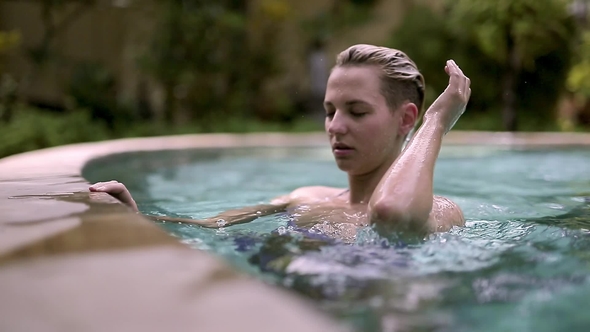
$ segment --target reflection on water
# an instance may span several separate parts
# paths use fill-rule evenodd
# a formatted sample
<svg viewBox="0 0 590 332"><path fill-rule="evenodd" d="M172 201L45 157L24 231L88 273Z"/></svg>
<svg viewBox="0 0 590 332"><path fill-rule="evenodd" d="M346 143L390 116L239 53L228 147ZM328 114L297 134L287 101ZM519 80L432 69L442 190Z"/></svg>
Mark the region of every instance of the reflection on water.
<svg viewBox="0 0 590 332"><path fill-rule="evenodd" d="M307 229L294 228L286 215L268 216L247 224L212 230L189 225L161 224L188 245L221 255L240 268L273 283L281 285L315 300L321 308L351 323L361 331L407 330L412 331L588 331L590 319L582 309L590 305L590 206L585 197L590 196L590 151L573 150L525 152L495 151L486 154L479 150L472 154L443 154L437 165L435 176L435 192L453 199L462 208L467 219L467 226L417 239L394 234L388 238L381 237L369 227L360 229L352 238L342 239L337 236L344 225L323 224ZM117 177L120 181L139 184L130 186L144 213L197 218L205 217L227 209L260 203L301 186L310 185L346 186L346 177L322 154L295 150L277 157L258 156L250 151L194 162L184 154L184 163L174 163L174 156L166 156L170 163L142 173L133 168Z"/></svg>

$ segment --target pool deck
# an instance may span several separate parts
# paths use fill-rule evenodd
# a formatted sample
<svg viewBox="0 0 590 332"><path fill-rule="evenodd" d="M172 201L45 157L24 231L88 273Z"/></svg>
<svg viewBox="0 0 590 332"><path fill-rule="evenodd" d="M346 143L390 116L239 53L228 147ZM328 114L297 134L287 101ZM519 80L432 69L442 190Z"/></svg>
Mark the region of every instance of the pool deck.
<svg viewBox="0 0 590 332"><path fill-rule="evenodd" d="M206 253L189 248L148 220L132 212L107 194L87 192L89 184L81 175L82 169L90 160L117 153L179 149L212 148L228 148L248 146L328 146L324 133L307 134L249 134L245 135L215 134L130 139L64 146L15 155L0 160L0 313L0 331L156 331L169 330L228 331L232 330L283 331L343 331L347 328L320 313L310 302L284 290L278 289L235 270L222 261ZM493 145L513 149L577 146L590 146L590 133L519 133L451 132L445 138L444 145Z"/></svg>

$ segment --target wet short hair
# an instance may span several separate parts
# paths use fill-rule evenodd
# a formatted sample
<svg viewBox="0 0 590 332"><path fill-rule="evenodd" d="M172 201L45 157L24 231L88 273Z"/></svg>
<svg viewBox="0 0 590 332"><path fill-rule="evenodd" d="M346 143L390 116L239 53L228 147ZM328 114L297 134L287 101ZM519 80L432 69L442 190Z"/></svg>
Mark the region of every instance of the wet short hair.
<svg viewBox="0 0 590 332"><path fill-rule="evenodd" d="M364 44L354 45L343 51L337 56L336 63L336 67L374 65L381 69L381 92L391 109L397 109L406 101L412 102L417 106L419 114L421 114L424 101L425 82L415 63L402 51L395 49Z"/></svg>

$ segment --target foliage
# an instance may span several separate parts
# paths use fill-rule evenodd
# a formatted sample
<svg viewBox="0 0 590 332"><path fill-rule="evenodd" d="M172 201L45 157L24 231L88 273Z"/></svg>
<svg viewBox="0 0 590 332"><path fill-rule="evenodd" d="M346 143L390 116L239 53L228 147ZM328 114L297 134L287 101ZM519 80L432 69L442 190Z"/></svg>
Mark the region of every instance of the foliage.
<svg viewBox="0 0 590 332"><path fill-rule="evenodd" d="M21 36L19 31L14 30L6 32L0 31L0 123L5 122L10 120L12 116L12 108L17 98L17 92L18 84L10 74L4 72L6 59L5 57L20 44Z"/></svg>
<svg viewBox="0 0 590 332"><path fill-rule="evenodd" d="M40 67L48 61L57 57L58 55L55 50L53 43L55 39L69 27L71 23L78 19L85 11L95 5L96 0L32 0L40 5L41 13L40 21L43 28L43 33L39 42L28 50L28 54L29 58L36 67ZM66 13L65 8L69 8L73 5L76 5Z"/></svg>
<svg viewBox="0 0 590 332"><path fill-rule="evenodd" d="M154 77L164 88L166 96L166 111L168 122L178 122L188 118L206 120L217 117L221 118L230 114L247 115L253 112L260 117L273 113L278 106L273 104L275 98L270 98L265 89L271 79L281 71L277 48L278 34L281 22L287 17L289 6L285 0L266 0L257 5L253 2L232 1L228 0L214 2L201 0L159 0L162 13L149 49L140 61L143 69Z"/></svg>
<svg viewBox="0 0 590 332"><path fill-rule="evenodd" d="M10 51L16 47L20 42L21 36L18 31L7 31L9 32L0 31L0 75L4 70L4 61L3 57Z"/></svg>
<svg viewBox="0 0 590 332"><path fill-rule="evenodd" d="M29 107L19 106L15 110L12 120L6 124L2 124L0 144L0 158L8 155L43 148L72 143L103 140L109 137L108 132L104 125L98 121L92 120L88 112L84 110L78 110L62 114L50 113Z"/></svg>
<svg viewBox="0 0 590 332"><path fill-rule="evenodd" d="M455 128L463 128L461 121L475 125L478 118L493 126L488 129L503 130L495 125L503 120L500 111L504 106L503 100L505 76L511 64L507 62L506 46L501 34L501 24L509 24L507 15L517 22L514 31L519 48L527 48L519 56L519 61L522 65L515 79L513 89L516 96L515 106L518 111L516 117L523 130L546 130L554 127L554 111L563 86L570 62L573 42L576 36L573 23L560 5L560 0L528 1L463 0L449 3L445 13L434 12L430 7L415 6L407 13L403 21L393 34L388 45L405 51L417 64L427 81L427 105L443 91L449 79L443 69L445 61L450 58L455 59L470 79L473 91L468 109ZM507 12L497 13L496 3ZM531 40L536 44L529 46Z"/></svg>
<svg viewBox="0 0 590 332"><path fill-rule="evenodd" d="M114 74L104 66L98 63L83 62L74 66L73 74L70 81L69 87L67 92L72 104L69 108L76 109L88 109L93 119L105 122L109 128L113 128L116 122L127 122L132 119L132 114L119 104L116 99L116 83Z"/></svg>
<svg viewBox="0 0 590 332"><path fill-rule="evenodd" d="M92 118L90 111L83 109L72 110L65 113L57 113L25 106L19 104L12 120L7 124L0 123L0 158L14 154L38 149L68 144L120 138L191 134L209 132L240 133L259 132L308 132L322 130L321 126L317 121L301 118L289 124L278 122L265 122L250 118L230 117L223 121L205 125L201 122L187 122L180 126L171 126L158 122L118 122L112 130L102 121Z"/></svg>
<svg viewBox="0 0 590 332"><path fill-rule="evenodd" d="M332 6L325 10L320 12L308 19L302 21L302 29L305 31L312 43L324 43L342 29L349 28L360 25L369 21L372 17L372 9L378 0L346 0L342 1L333 1Z"/></svg>
<svg viewBox="0 0 590 332"><path fill-rule="evenodd" d="M230 117L222 121L211 123L206 125L201 122L190 122L175 126L170 126L160 122L138 122L131 125L121 126L117 127L114 132L113 137L121 138L134 137L143 137L192 134L205 133L242 133L265 132L311 132L323 130L322 124L312 120L304 118L288 123L274 121L268 122L258 120L250 118L236 117Z"/></svg>
<svg viewBox="0 0 590 332"><path fill-rule="evenodd" d="M567 86L569 90L578 94L587 99L590 99L590 31L585 31L582 36L580 46L578 52L578 60L572 67L569 73L567 81Z"/></svg>
<svg viewBox="0 0 590 332"><path fill-rule="evenodd" d="M539 79L553 85L553 89L544 89L547 94L537 94L544 101L538 104L539 99L533 100L529 107L549 105L541 114L535 109L535 115L546 117L549 121L554 119L553 110L562 91L576 34L576 26L574 18L567 12L566 2L561 0L449 0L449 25L455 34L471 41L488 57L496 61L502 68L502 82L503 116L506 130L517 130L517 108L524 109L518 102L520 95L531 90L518 84L529 79ZM543 70L551 67L551 72L544 72L552 77L535 75L537 69ZM550 63L552 67L542 66L539 62ZM539 85L534 88L543 88L545 85Z"/></svg>
<svg viewBox="0 0 590 332"><path fill-rule="evenodd" d="M535 60L540 56L545 55L561 45L560 40L570 40L574 32L574 20L566 11L566 2L561 0L452 0L450 7L450 25L459 34L467 33L485 54L502 64L506 64L510 61L508 39L513 39L522 67L530 70L535 68Z"/></svg>
<svg viewBox="0 0 590 332"><path fill-rule="evenodd" d="M401 23L393 33L387 45L404 51L411 58L415 61L420 71L424 74L426 83L426 105L432 103L445 88L448 83L448 76L443 69L447 59L454 59L471 79L473 87L477 87L477 93L473 94L470 103L470 109L477 111L485 110L491 105L497 106L499 78L496 74L499 70L499 66L484 55L473 44L459 38L450 28L447 24L446 18L428 7L418 5L411 8Z"/></svg>
<svg viewBox="0 0 590 332"><path fill-rule="evenodd" d="M6 51L11 49L19 43L21 37L19 32L17 31L7 31L9 32L0 31L0 54L4 54Z"/></svg>

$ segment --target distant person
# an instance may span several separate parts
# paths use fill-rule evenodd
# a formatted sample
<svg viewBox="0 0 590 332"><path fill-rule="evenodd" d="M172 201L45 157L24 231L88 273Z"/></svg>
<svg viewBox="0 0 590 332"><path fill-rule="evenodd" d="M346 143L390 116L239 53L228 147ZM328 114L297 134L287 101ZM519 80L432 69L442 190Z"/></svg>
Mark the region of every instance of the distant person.
<svg viewBox="0 0 590 332"><path fill-rule="evenodd" d="M219 227L248 222L262 216L283 212L290 213L296 226L307 227L328 222L348 226L352 231L371 224L386 231L417 232L422 233L448 230L453 226L464 226L464 218L461 209L450 199L433 195L433 173L444 135L448 132L464 111L470 96L470 81L452 59L446 63L445 70L450 77L448 87L424 114L423 123L413 136L413 130L421 115L424 99L424 80L413 61L400 50L361 44L352 46L340 53L328 79L324 101L325 115L325 128L338 168L348 174L348 188L333 188L320 186L302 187L286 195L273 199L268 204L227 211L213 217L202 220L162 217L155 219L192 223L207 227ZM108 193L138 212L137 205L123 183L113 181L95 183L89 191Z"/></svg>

